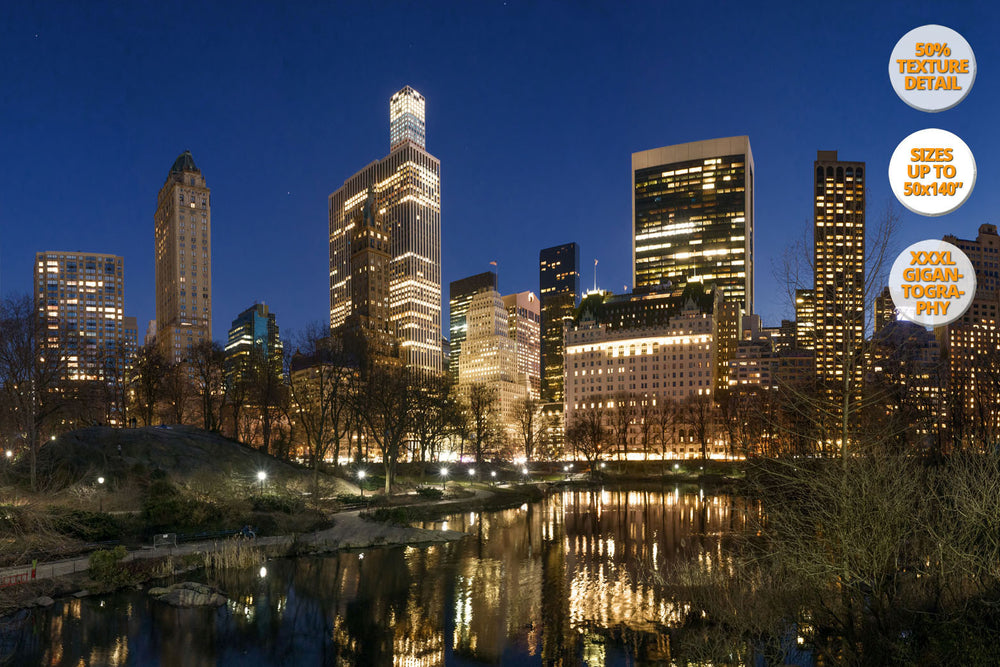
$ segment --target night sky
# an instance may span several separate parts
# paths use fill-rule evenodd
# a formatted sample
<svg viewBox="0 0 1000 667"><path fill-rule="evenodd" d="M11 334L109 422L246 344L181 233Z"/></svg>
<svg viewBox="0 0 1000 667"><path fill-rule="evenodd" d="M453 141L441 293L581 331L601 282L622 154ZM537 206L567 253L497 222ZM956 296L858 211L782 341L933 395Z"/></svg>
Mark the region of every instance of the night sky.
<svg viewBox="0 0 1000 667"><path fill-rule="evenodd" d="M198 3L3 3L0 13L0 289L4 296L30 292L34 252L50 250L116 253L126 258L126 315L138 316L141 333L154 315L153 220L157 193L178 153L190 148L212 191L213 334L223 340L234 316L257 301L269 303L284 334L328 317L327 196L360 168L388 153L388 99L407 84L427 98L427 148L442 164L442 266L445 301L449 282L485 270L497 259L502 292L538 289L538 249L575 240L580 244L584 287L593 286L593 258L599 258L598 284L615 292L631 284L630 154L635 151L715 137L749 134L756 165L756 307L769 325L793 314L772 270L787 244L810 228L812 165L817 149L838 150L842 159L868 162L868 221L873 223L892 197L885 174L892 151L907 134L930 126L962 136L978 160L978 180L972 197L960 210L940 218L923 218L903 210L897 247L950 233L970 239L983 222L998 223L1000 135L994 125L1000 113L1000 9L995 2L960 3L961 12L943 3L743 3L697 8L694 3L509 2ZM973 91L958 107L935 115L916 111L897 98L886 75L890 51L903 33L931 22L960 31L977 54L978 72Z"/></svg>

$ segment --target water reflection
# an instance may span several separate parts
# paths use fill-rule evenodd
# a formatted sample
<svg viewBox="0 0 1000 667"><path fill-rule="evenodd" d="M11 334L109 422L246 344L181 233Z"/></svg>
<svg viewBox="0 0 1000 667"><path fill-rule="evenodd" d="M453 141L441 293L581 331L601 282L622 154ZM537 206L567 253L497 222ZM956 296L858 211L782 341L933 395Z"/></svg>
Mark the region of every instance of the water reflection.
<svg viewBox="0 0 1000 667"><path fill-rule="evenodd" d="M695 559L708 568L723 562L725 536L742 528L746 519L742 502L726 497L671 491L569 491L521 508L489 513L463 513L447 517L448 528L469 533L462 542L422 548L385 548L322 557L276 560L259 569L228 573L212 579L231 599L220 609L174 609L132 592L102 598L61 601L48 611L37 611L7 628L2 644L13 664L72 665L395 665L416 667L454 664L625 665L639 658L655 662L669 658L669 639L665 632L683 613L667 593L663 576L680 560Z"/></svg>

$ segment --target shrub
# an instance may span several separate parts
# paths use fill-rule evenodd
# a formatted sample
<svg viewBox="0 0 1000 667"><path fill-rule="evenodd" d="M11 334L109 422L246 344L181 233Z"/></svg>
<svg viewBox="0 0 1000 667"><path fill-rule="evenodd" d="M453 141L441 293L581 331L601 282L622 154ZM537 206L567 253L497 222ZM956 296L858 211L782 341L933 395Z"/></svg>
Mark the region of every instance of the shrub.
<svg viewBox="0 0 1000 667"><path fill-rule="evenodd" d="M89 560L89 576L102 587L109 590L132 584L133 577L122 561L127 554L125 547L120 545L113 549L96 551L91 554Z"/></svg>
<svg viewBox="0 0 1000 667"><path fill-rule="evenodd" d="M288 496L283 496L275 494L268 494L253 497L251 503L253 510L263 512L279 512L290 514L301 512L304 508L304 502L300 499Z"/></svg>
<svg viewBox="0 0 1000 667"><path fill-rule="evenodd" d="M371 512L367 512L361 515L363 518L375 521L405 525L411 521L412 517L408 509L404 507L380 507Z"/></svg>
<svg viewBox="0 0 1000 667"><path fill-rule="evenodd" d="M101 542L120 538L125 531L123 523L120 519L107 514L76 509L52 508L53 527L62 534L79 539L86 542Z"/></svg>
<svg viewBox="0 0 1000 667"><path fill-rule="evenodd" d="M438 500L442 498L445 492L441 489L430 487L421 487L416 490L417 494L426 499Z"/></svg>

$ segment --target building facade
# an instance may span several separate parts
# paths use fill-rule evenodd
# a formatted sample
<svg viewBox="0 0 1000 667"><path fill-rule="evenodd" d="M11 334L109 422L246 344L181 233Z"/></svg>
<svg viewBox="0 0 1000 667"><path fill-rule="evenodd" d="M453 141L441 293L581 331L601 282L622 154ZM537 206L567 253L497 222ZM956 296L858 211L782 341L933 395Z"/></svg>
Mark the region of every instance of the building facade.
<svg viewBox="0 0 1000 667"><path fill-rule="evenodd" d="M186 151L175 160L159 193L154 221L155 229L156 341L170 361L179 362L187 358L189 349L199 342L212 340L211 210L210 191L190 152Z"/></svg>
<svg viewBox="0 0 1000 667"><path fill-rule="evenodd" d="M814 347L817 376L833 406L842 405L844 388L851 393L850 402L860 401L863 370L863 349L865 330L865 162L839 161L837 151L818 151L814 167Z"/></svg>
<svg viewBox="0 0 1000 667"><path fill-rule="evenodd" d="M368 165L345 181L344 185L329 196L330 322L332 330L342 326L354 309L355 288L352 284L351 244L354 221L372 191L391 237L389 271L389 317L398 333L401 357L408 367L429 372L443 371L441 348L440 162L425 150L425 100L418 92L407 86L390 99L390 151L387 156Z"/></svg>
<svg viewBox="0 0 1000 667"><path fill-rule="evenodd" d="M713 310L706 311L689 299L679 312L660 325L636 328L612 328L583 313L578 324L565 328L565 352L566 424L572 424L578 412L603 406L613 408L613 403L626 397L636 405L647 403L656 409L665 403L681 406L687 401L700 400L709 406L718 382L716 351L718 324ZM692 433L693 427L681 426L665 454L669 458L695 458L701 456L701 447ZM718 438L712 437L707 447L707 456L723 455L726 449ZM640 427L636 422L629 431L638 431ZM722 301L721 291L716 291Z"/></svg>
<svg viewBox="0 0 1000 667"><path fill-rule="evenodd" d="M241 378L251 366L252 356L256 352L273 361L275 369L281 369L281 357L283 349L275 314L270 312L266 304L258 303L245 310L234 319L229 330L225 353L226 381L230 386Z"/></svg>
<svg viewBox="0 0 1000 667"><path fill-rule="evenodd" d="M469 305L473 297L479 292L485 290L491 291L497 289L497 276L495 272L488 271L451 282L449 292L449 322L450 336L449 341L448 368L449 374L454 382L458 382L459 368L459 357L467 332L467 321L466 317Z"/></svg>
<svg viewBox="0 0 1000 667"><path fill-rule="evenodd" d="M533 292L527 291L501 297L508 314L509 336L514 340L517 358L517 368L519 375L523 375L527 382L529 396L537 401L540 397L540 385L541 381L540 364L540 306L538 298Z"/></svg>
<svg viewBox="0 0 1000 667"><path fill-rule="evenodd" d="M102 381L111 370L122 372L129 346L124 324L124 259L118 255L48 251L37 253L35 263L34 298L37 312L45 325L45 347L65 356L65 361L60 367L60 381ZM116 363L115 369L108 369L108 363Z"/></svg>
<svg viewBox="0 0 1000 667"><path fill-rule="evenodd" d="M962 317L954 323L935 329L947 367L949 423L953 445L977 448L994 446L1000 436L1000 359L1000 237L995 224L982 224L975 239L961 239L949 234L942 239L960 248L968 257L976 271L976 293L971 305Z"/></svg>
<svg viewBox="0 0 1000 667"><path fill-rule="evenodd" d="M815 328L816 324L815 301L815 292L811 289L796 289L795 294L795 343L798 348L808 350L815 351Z"/></svg>
<svg viewBox="0 0 1000 667"><path fill-rule="evenodd" d="M539 258L541 337L541 396L543 402L561 404L564 398L563 337L563 319L572 316L580 297L580 269L579 246L574 242L540 250Z"/></svg>
<svg viewBox="0 0 1000 667"><path fill-rule="evenodd" d="M529 396L529 383L526 375L519 371L517 344L515 339L511 338L508 311L499 293L494 290L484 290L477 293L470 302L467 313L467 334L459 358L459 373L458 388L460 392L468 392L471 385L482 384L492 389L496 399L496 414L501 429L512 439L516 433L515 410L518 402Z"/></svg>
<svg viewBox="0 0 1000 667"><path fill-rule="evenodd" d="M754 242L754 165L748 137L741 136L694 142L632 153L633 287L637 288L691 282L714 283L722 289L727 301L737 304L743 313L753 312L754 290L753 256Z"/></svg>

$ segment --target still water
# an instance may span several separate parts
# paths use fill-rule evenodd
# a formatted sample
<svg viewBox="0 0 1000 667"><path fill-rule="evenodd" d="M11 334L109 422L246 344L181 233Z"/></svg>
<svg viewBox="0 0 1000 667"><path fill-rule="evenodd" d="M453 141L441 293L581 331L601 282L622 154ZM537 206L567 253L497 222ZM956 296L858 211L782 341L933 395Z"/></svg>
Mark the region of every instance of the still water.
<svg viewBox="0 0 1000 667"><path fill-rule="evenodd" d="M586 490L568 491L516 509L454 515L426 525L468 532L462 541L444 545L371 549L327 556L268 561L265 570L230 573L209 579L229 595L230 603L217 609L177 609L152 601L139 592L57 601L53 608L22 614L0 628L0 665L184 665L395 665L413 667L437 665L608 665L663 664L670 659L670 629L682 613L667 591L671 568L684 560L695 560L709 568L723 559L725 536L743 527L746 513L740 500L672 489L660 491Z"/></svg>

